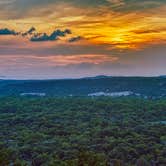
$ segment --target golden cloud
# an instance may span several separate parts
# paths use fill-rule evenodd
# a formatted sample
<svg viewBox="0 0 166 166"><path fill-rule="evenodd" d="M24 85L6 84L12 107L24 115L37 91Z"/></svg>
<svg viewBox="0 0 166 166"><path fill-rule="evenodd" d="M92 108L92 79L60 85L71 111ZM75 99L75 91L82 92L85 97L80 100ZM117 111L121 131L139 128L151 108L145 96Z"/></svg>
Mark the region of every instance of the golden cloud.
<svg viewBox="0 0 166 166"><path fill-rule="evenodd" d="M18 31L26 30L33 26L40 32L46 32L50 33L56 28L63 28L70 27L74 34L72 35L78 35L82 36L90 42L94 44L102 44L113 45L117 48L124 49L138 49L147 45L151 44L160 43L162 44L166 42L166 20L165 16L166 12L166 5L161 6L157 8L153 9L140 10L127 12L121 11L113 11L110 7L102 6L96 9L96 8L87 7L86 9L79 7L75 7L68 3L61 3L59 4L37 8L31 9L23 18L12 20L1 21L2 25L5 25L14 29L18 29ZM111 0L112 3L123 3L123 1L115 0ZM139 33L141 32L145 31L145 30L149 33Z"/></svg>

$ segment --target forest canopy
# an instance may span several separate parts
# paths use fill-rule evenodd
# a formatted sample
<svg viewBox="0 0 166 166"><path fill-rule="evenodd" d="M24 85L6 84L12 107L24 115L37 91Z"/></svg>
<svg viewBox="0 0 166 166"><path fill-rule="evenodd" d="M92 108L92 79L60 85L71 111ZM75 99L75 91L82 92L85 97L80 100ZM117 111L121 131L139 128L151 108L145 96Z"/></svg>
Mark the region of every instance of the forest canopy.
<svg viewBox="0 0 166 166"><path fill-rule="evenodd" d="M46 98L9 97L3 98L0 101L0 162L3 166L7 165L22 166L27 165L40 166L64 166L84 166L131 165L136 165L140 166L147 165L159 165L164 166L166 163L166 99L154 100L150 100L131 98L111 98L107 97L95 98L76 98L72 97L62 98Z"/></svg>

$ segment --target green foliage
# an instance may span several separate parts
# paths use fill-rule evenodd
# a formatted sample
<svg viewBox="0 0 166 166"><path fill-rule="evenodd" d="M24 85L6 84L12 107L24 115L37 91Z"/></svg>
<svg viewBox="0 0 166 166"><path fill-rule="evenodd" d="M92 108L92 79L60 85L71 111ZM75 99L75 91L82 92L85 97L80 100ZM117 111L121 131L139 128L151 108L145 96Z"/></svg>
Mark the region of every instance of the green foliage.
<svg viewBox="0 0 166 166"><path fill-rule="evenodd" d="M147 100L132 98L119 98L115 99L109 98L30 98L8 97L0 99L0 166L6 166L10 165L19 166L108 166L135 166L146 166L154 164L163 166L166 165L166 107L166 99L156 100Z"/></svg>

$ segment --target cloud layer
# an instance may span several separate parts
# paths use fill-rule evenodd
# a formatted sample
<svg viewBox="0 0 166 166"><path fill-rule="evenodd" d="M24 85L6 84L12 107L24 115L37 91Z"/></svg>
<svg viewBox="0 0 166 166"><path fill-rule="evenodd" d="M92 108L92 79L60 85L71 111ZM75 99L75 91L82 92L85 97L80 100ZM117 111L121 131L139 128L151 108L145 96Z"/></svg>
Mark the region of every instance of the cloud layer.
<svg viewBox="0 0 166 166"><path fill-rule="evenodd" d="M49 78L56 77L77 77L85 75L107 74L112 75L163 75L166 70L165 65L166 58L165 54L166 34L166 4L165 0L93 0L60 0L27 0L0 0L0 75L11 77L24 77L28 78L43 77Z"/></svg>

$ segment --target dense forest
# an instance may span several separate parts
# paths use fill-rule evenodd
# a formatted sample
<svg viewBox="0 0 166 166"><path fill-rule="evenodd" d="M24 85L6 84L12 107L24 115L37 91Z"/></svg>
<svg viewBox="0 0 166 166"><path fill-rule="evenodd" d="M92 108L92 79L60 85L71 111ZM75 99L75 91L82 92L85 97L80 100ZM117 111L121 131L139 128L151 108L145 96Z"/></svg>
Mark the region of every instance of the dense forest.
<svg viewBox="0 0 166 166"><path fill-rule="evenodd" d="M166 166L166 99L156 100L132 98L111 98L107 97L97 98L82 98L74 97L48 98L6 97L2 97L0 101L0 166L85 166Z"/></svg>

